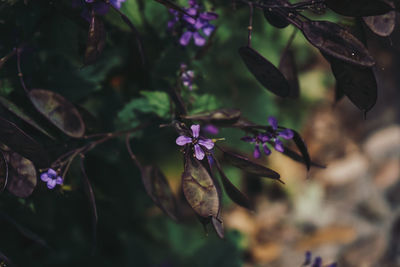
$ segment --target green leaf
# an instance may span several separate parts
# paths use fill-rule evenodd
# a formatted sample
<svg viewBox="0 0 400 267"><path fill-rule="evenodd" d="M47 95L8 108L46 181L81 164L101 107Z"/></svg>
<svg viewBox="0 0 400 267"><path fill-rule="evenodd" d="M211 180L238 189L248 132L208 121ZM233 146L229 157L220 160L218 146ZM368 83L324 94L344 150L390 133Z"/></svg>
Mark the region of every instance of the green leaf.
<svg viewBox="0 0 400 267"><path fill-rule="evenodd" d="M168 94L164 92L160 91L142 91L140 92L147 100L149 105L152 112L156 113L159 117L164 118L169 118L170 108L170 102Z"/></svg>

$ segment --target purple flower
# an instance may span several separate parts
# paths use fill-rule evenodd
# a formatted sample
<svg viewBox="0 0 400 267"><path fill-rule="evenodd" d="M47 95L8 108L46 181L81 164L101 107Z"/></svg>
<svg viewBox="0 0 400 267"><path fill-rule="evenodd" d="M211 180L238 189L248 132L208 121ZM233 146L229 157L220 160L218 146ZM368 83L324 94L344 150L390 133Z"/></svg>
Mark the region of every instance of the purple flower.
<svg viewBox="0 0 400 267"><path fill-rule="evenodd" d="M210 139L206 139L202 137L199 136L200 130L200 125L192 125L191 128L192 132L192 136L190 137L182 135L177 138L176 140L176 144L180 146L184 146L188 144L192 144L194 147L195 156L198 160L202 160L203 159L205 155L205 151L211 150L214 146L214 142Z"/></svg>
<svg viewBox="0 0 400 267"><path fill-rule="evenodd" d="M267 147L266 142L269 140L267 136L262 134L259 134L253 137L247 136L241 138L241 140L247 142L256 144L255 145L253 156L255 158L260 158L261 156L260 146L262 145L263 150L265 154L267 156L271 154L271 150Z"/></svg>
<svg viewBox="0 0 400 267"><path fill-rule="evenodd" d="M194 71L192 70L188 70L186 64L182 63L180 67L181 69L181 73L180 77L183 84L186 87L190 90L194 90L193 89Z"/></svg>
<svg viewBox="0 0 400 267"><path fill-rule="evenodd" d="M243 141L255 144L255 148L253 154L254 158L260 158L261 154L260 147L261 145L266 156L271 155L271 150L268 148L267 143L273 146L275 150L280 152L284 152L284 147L283 143L279 138L287 139L288 140L293 138L294 134L292 130L288 129L278 129L278 123L275 117L269 117L268 121L271 127L264 133L256 134L254 137L246 136L240 139Z"/></svg>
<svg viewBox="0 0 400 267"><path fill-rule="evenodd" d="M180 22L180 31L183 32L178 42L183 46L187 46L192 38L196 46L201 46L205 45L206 41L206 37L210 36L216 27L209 22L218 18L217 14L213 12L201 12L201 6L197 4L196 0L188 0L189 8L185 8L185 11L190 15L183 14L182 16L177 10L169 10L174 16L174 18L168 22L167 28L171 31L173 30L178 22Z"/></svg>
<svg viewBox="0 0 400 267"><path fill-rule="evenodd" d="M277 138L281 137L284 139L288 140L293 138L294 134L292 130L288 129L278 130L278 123L276 118L271 116L267 119L272 128L272 130L267 133L268 139L269 137L270 142L274 143L274 147L276 151L283 152L284 150L283 144L281 140Z"/></svg>
<svg viewBox="0 0 400 267"><path fill-rule="evenodd" d="M47 183L47 187L50 189L53 189L57 184L61 185L63 182L63 180L61 176L58 176L57 172L53 169L49 168L46 173L42 173L40 177L42 181Z"/></svg>

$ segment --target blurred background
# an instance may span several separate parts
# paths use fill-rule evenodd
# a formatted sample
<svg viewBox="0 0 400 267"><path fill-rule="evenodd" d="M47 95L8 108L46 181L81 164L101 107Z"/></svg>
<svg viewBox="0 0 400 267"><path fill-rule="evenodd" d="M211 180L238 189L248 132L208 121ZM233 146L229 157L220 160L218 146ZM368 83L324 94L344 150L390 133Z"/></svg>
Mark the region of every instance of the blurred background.
<svg viewBox="0 0 400 267"><path fill-rule="evenodd" d="M179 47L178 38L167 31L167 23L173 17L163 5L151 0L126 0L121 8L140 32L148 62L147 70L142 67L134 36L115 11L102 17L106 25L107 39L104 51L95 64L83 67L82 58L87 38L88 23L81 15L83 7L73 7L70 1L15 1L0 3L1 56L6 55L19 42L33 35L32 48L23 58L23 67L28 86L53 90L90 111L97 119L97 127L103 132L125 129L147 120L155 124L134 136L131 147L142 163L156 163L164 172L177 198L184 219L179 223L172 221L154 205L144 189L139 171L130 159L122 140L116 139L98 147L87 155L86 168L95 193L98 211L97 249L91 256L91 219L79 172L79 163L74 164L64 183L70 187L50 192L40 180L32 196L22 200L6 192L0 195L0 211L16 221L0 220L0 250L19 266L221 266L266 266L273 267L302 266L305 250L322 257L325 264L335 262L344 267L400 266L400 75L400 30L397 24L391 37L381 38L365 28L369 50L376 60L375 72L378 84L378 101L366 118L346 97L335 104L335 81L327 61L298 32L291 45L299 74L300 94L298 99L282 99L265 90L248 71L238 54L238 48L246 44L249 9L245 6L233 6L230 1L203 1L206 10L212 10L220 15L213 23L217 28L205 49L191 45ZM148 112L140 105L152 105L141 91L165 91L176 83L181 63L185 63L195 73L194 90L184 92L193 113L224 107L240 108L244 116L259 124L266 125L268 116L276 116L280 125L297 130L305 140L312 160L327 165L325 169L313 168L308 172L304 166L277 152L259 161L280 174L285 185L264 178L250 177L238 169L230 166L222 166L228 176L250 199L256 210L249 211L236 205L224 193L222 215L226 232L224 240L219 239L212 228L204 229L186 203L181 189L182 155L175 143L177 135L172 129L157 126L169 121L152 110ZM252 47L276 65L295 27L277 29L268 24L258 9L254 16ZM0 70L0 94L17 100L22 98L23 93L17 78L15 59ZM227 139L221 143L251 157L253 146L239 140L245 134L238 129L221 129L217 136ZM350 20L328 11L322 16L305 12L309 17L350 24ZM16 224L33 232L48 244L37 242ZM179 0L180 6L187 6L186 0Z"/></svg>

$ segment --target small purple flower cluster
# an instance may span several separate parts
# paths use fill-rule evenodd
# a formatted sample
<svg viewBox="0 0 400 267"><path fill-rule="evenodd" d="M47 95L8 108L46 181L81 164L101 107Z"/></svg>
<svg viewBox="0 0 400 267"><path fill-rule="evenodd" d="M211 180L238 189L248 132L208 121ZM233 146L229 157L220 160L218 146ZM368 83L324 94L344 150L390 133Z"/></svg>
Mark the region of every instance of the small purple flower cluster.
<svg viewBox="0 0 400 267"><path fill-rule="evenodd" d="M57 172L54 169L50 168L47 171L47 172L42 173L40 177L42 181L47 183L47 187L50 189L54 189L57 184L61 185L62 183L63 185L63 180L61 176L58 176Z"/></svg>
<svg viewBox="0 0 400 267"><path fill-rule="evenodd" d="M312 253L309 251L308 250L305 254L305 261L302 266L303 267L309 266L312 267L323 267L322 262L322 258L320 257L315 257L314 262L312 262ZM337 263L332 263L326 266L327 267L337 267Z"/></svg>
<svg viewBox="0 0 400 267"><path fill-rule="evenodd" d="M205 158L205 153L212 149L214 147L214 143L211 139L207 139L200 136L200 125L192 125L191 128L192 132L192 136L186 136L182 135L177 138L176 140L176 144L180 146L184 146L188 144L192 144L194 148L194 152L195 156L198 160L203 160L204 156Z"/></svg>
<svg viewBox="0 0 400 267"><path fill-rule="evenodd" d="M188 0L189 8L185 8L185 11L190 15L181 14L177 11L171 9L170 12L174 15L173 19L169 21L167 26L168 30L173 31L176 27L179 22L179 29L183 32L178 42L183 46L187 46L192 38L196 46L204 46L206 42L206 37L210 36L215 29L214 25L210 24L210 21L218 18L217 14L213 12L201 12L201 6L194 0Z"/></svg>
<svg viewBox="0 0 400 267"><path fill-rule="evenodd" d="M188 70L186 64L182 63L180 67L180 78L182 82L182 84L190 90L190 91L193 90L194 70Z"/></svg>
<svg viewBox="0 0 400 267"><path fill-rule="evenodd" d="M271 151L267 145L268 144L272 144L275 150L279 152L284 152L284 147L282 141L278 138L280 137L284 139L288 140L293 138L294 134L292 130L288 129L278 130L278 123L276 118L271 116L268 120L272 130L265 133L259 134L253 137L249 136L242 137L241 140L247 142L255 144L255 148L253 154L254 158L260 158L261 154L260 145L262 145L265 155L270 155Z"/></svg>

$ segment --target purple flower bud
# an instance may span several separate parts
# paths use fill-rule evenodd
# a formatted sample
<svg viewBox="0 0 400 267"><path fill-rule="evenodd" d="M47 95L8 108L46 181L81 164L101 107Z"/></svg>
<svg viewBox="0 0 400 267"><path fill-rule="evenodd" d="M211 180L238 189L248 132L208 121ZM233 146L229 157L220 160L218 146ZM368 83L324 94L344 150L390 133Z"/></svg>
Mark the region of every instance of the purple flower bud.
<svg viewBox="0 0 400 267"><path fill-rule="evenodd" d="M276 132L278 125L278 123L276 118L272 116L271 115L268 119L269 124L270 124L274 131L275 130Z"/></svg>
<svg viewBox="0 0 400 267"><path fill-rule="evenodd" d="M310 251L306 251L305 256L305 260L303 264L303 265L307 265L311 264L312 257L312 253Z"/></svg>
<svg viewBox="0 0 400 267"><path fill-rule="evenodd" d="M320 257L316 257L312 266L313 267L322 267L322 258Z"/></svg>
<svg viewBox="0 0 400 267"><path fill-rule="evenodd" d="M209 134L213 135L217 135L219 132L219 131L218 127L215 126L211 124L206 125L204 128L203 126L203 131Z"/></svg>
<svg viewBox="0 0 400 267"><path fill-rule="evenodd" d="M259 147L259 146L260 145L256 144L254 149L253 156L253 157L257 159L260 158L261 154Z"/></svg>

